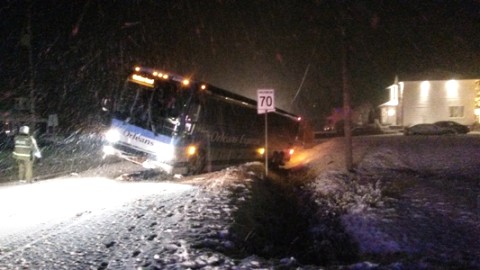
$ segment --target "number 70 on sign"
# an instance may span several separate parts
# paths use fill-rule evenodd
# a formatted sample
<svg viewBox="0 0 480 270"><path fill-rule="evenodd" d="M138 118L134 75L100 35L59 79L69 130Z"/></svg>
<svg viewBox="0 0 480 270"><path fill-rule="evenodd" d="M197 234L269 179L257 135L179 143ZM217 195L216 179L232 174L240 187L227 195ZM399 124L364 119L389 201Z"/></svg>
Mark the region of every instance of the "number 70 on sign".
<svg viewBox="0 0 480 270"><path fill-rule="evenodd" d="M258 89L257 92L257 110L258 114L261 114L275 111L274 89Z"/></svg>

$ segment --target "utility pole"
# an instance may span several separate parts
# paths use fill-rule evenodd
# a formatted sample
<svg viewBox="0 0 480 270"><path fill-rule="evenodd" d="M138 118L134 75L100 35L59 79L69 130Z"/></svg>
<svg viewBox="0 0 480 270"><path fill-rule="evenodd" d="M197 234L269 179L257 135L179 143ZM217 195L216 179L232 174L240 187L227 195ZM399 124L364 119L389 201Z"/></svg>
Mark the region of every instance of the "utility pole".
<svg viewBox="0 0 480 270"><path fill-rule="evenodd" d="M33 132L35 129L35 90L34 86L35 73L33 60L32 35L32 1L30 0L28 3L27 24L26 29L26 33L25 33L22 41L23 45L27 47L28 52L29 70L29 76L30 74L29 83L29 100L30 106L29 110L30 114L30 127Z"/></svg>
<svg viewBox="0 0 480 270"><path fill-rule="evenodd" d="M342 33L342 70L343 92L343 104L344 126L345 153L345 162L346 170L351 171L353 168L353 160L352 141L351 118L351 96L350 92L349 61L349 44L347 35L346 31L347 25L346 19L344 16L342 19L344 24L341 29Z"/></svg>

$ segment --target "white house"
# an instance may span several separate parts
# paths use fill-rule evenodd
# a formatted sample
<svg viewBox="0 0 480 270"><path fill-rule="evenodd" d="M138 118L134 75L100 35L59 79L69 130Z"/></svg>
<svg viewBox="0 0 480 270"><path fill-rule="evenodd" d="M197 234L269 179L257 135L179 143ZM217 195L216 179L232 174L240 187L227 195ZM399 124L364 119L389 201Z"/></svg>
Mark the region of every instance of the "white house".
<svg viewBox="0 0 480 270"><path fill-rule="evenodd" d="M421 123L431 123L443 120L450 120L469 126L479 122L480 108L480 79L469 79L455 80L451 80L399 81L388 87L390 95L389 101L379 106L381 114L380 120L382 124L396 126L408 126Z"/></svg>

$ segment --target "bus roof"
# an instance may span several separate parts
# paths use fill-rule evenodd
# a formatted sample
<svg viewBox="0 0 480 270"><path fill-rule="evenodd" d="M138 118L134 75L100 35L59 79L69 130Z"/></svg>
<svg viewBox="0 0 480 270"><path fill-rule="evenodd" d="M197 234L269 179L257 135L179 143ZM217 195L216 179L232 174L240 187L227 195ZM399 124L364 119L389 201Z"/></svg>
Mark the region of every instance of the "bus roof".
<svg viewBox="0 0 480 270"><path fill-rule="evenodd" d="M148 87L153 87L153 82L147 82L150 80L171 80L175 81L179 83L185 83L197 85L199 90L202 87L206 87L206 90L212 94L221 97L247 105L255 107L257 106L257 102L254 100L244 96L225 90L204 82L192 80L189 78L182 76L169 72L165 72L154 69L153 68L136 66L132 75L139 74L149 75L149 78L143 78L146 80L139 81L135 79L129 79L131 80ZM301 118L294 114L278 108L277 107L274 113L280 114L297 120Z"/></svg>

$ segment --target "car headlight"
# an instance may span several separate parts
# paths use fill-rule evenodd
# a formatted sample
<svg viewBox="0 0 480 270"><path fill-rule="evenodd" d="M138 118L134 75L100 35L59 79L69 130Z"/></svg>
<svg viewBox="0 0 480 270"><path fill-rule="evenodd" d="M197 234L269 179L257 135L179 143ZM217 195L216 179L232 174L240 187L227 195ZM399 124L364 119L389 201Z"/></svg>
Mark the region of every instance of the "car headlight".
<svg viewBox="0 0 480 270"><path fill-rule="evenodd" d="M114 129L110 129L105 133L105 137L108 142L113 143L118 142L120 138L120 134L118 130Z"/></svg>

